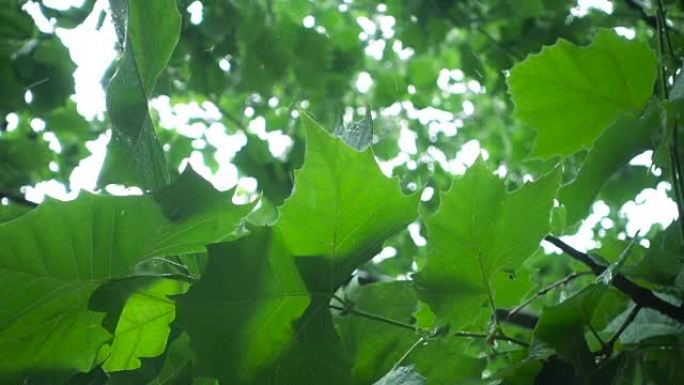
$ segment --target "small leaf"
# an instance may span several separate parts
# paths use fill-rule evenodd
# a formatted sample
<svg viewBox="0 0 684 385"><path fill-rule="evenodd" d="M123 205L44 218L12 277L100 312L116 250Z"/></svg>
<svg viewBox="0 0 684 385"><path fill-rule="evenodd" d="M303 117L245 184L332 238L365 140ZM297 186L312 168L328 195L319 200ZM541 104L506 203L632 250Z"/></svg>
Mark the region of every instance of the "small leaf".
<svg viewBox="0 0 684 385"><path fill-rule="evenodd" d="M181 294L187 290L188 285L183 282L166 279L161 279L129 297L118 321L113 340L108 350L109 356L103 365L103 369L108 372L137 369L141 366L140 357L157 357L164 352L170 331L169 323L175 319L175 304L168 296Z"/></svg>

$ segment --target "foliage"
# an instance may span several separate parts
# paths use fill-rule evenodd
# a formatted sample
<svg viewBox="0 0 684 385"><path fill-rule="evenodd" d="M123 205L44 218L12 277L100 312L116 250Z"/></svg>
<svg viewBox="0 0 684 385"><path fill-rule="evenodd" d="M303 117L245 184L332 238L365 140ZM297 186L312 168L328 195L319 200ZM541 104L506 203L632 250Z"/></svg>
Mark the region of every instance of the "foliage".
<svg viewBox="0 0 684 385"><path fill-rule="evenodd" d="M0 13L0 281L0 384L380 384L674 384L684 382L679 366L684 360L683 220L634 232L621 209L640 200L643 189L666 191L682 215L684 185L681 124L683 107L684 2L612 0L610 13L591 8L583 15L573 3L553 0L406 1L208 0L111 0L105 12L92 0L62 11L41 3L7 0ZM107 115L86 120L73 100L75 64L56 32L39 28L26 7L34 7L58 28L73 29L92 16L114 26L120 55L105 75ZM25 197L25 187L53 179L69 188L71 173L88 154L87 142L105 134L111 137L96 189L67 202L49 198L38 206ZM258 183L254 195L241 186L222 192L202 177L232 165ZM205 111L180 125L202 127L198 138L165 124L160 100ZM568 237L580 228L593 234L594 248L585 253ZM215 130L228 139L246 141L234 156L226 157ZM139 187L141 194L122 196L110 193L111 184ZM273 137L287 138L291 144L279 155L271 148ZM209 172L187 166L187 157L201 155ZM609 213L594 226L587 216L600 205ZM630 161L647 150L653 164L647 168Z"/></svg>

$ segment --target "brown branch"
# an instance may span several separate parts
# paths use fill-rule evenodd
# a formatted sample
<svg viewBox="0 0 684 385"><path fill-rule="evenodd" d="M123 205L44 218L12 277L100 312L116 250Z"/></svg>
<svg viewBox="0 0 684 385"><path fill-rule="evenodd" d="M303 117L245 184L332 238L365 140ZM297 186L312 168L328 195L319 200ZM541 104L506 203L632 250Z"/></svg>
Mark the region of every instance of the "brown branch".
<svg viewBox="0 0 684 385"><path fill-rule="evenodd" d="M496 315L500 321L515 325L523 328L530 329L534 329L539 319L536 315L519 311L515 313L511 314L512 311L507 309L496 309Z"/></svg>
<svg viewBox="0 0 684 385"><path fill-rule="evenodd" d="M684 308L676 306L663 300L658 297L651 291L643 287L638 285L621 274L617 274L612 281L612 285L632 299L638 307L653 309L684 324ZM596 262L586 254L575 249L558 238L550 235L545 237L545 240L562 250L566 254L588 266L592 271L597 276L604 272L606 267Z"/></svg>

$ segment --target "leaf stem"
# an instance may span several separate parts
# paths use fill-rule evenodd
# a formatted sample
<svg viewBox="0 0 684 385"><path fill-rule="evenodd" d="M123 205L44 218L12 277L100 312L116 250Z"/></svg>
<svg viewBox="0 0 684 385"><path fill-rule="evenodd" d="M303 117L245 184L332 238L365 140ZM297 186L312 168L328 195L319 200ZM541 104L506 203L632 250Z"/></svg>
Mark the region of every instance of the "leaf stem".
<svg viewBox="0 0 684 385"><path fill-rule="evenodd" d="M425 342L425 337L421 336L401 357L397 360L392 369L392 371L394 370L403 363L410 354L414 351L424 342Z"/></svg>
<svg viewBox="0 0 684 385"><path fill-rule="evenodd" d="M629 325L633 322L641 308L639 305L636 305L630 312L625 320L618 329L613 336L609 339L600 352L600 355L603 355L607 359L612 354L615 344L620 336Z"/></svg>

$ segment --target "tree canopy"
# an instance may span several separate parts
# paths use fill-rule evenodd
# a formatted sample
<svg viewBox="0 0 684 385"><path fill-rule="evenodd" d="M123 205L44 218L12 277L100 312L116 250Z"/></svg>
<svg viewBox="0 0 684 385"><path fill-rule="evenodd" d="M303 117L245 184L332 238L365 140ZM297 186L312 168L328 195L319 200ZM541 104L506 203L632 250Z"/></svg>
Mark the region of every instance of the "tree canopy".
<svg viewBox="0 0 684 385"><path fill-rule="evenodd" d="M49 1L4 0L0 14L0 384L182 385L227 384L375 385L532 384L684 384L684 221L684 140L681 131L684 108L684 1L434 0L255 0L84 0L66 8ZM105 112L88 117L75 97L79 66L61 33L87 24L112 31L117 56L102 76ZM108 141L95 188L79 192L73 178L91 155L96 139ZM74 192L73 199L33 201L26 188L50 181Z"/></svg>

